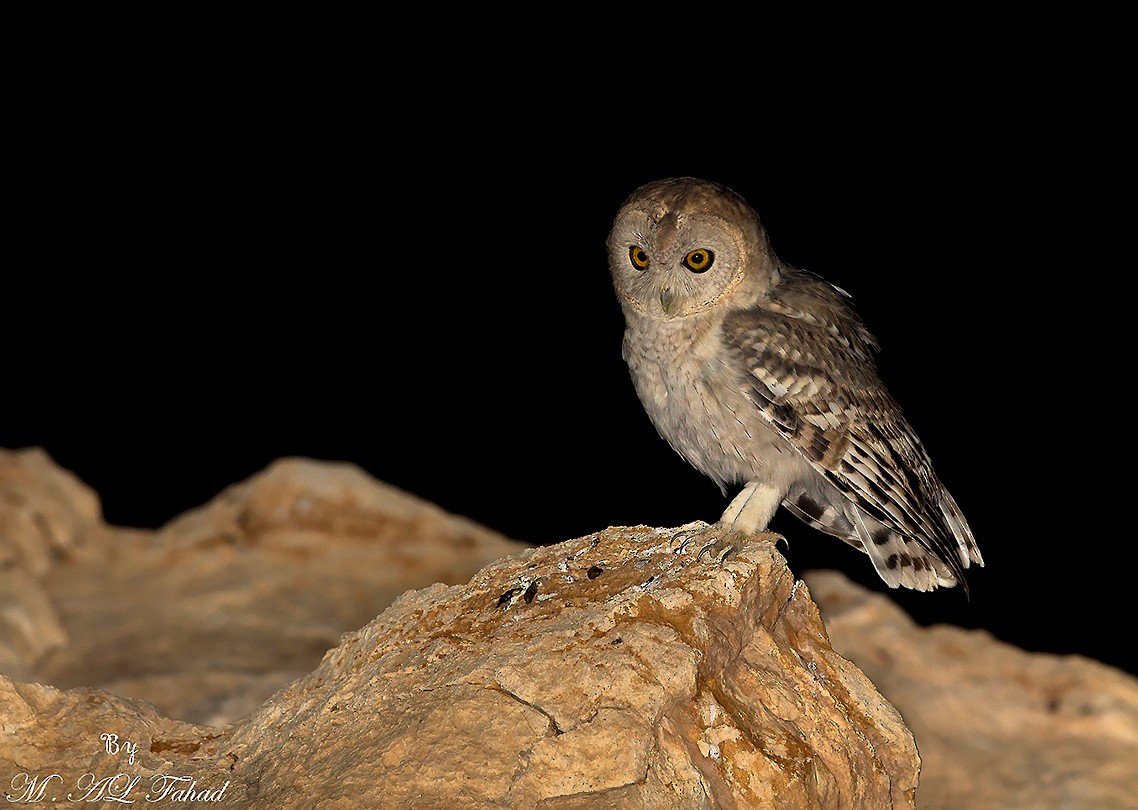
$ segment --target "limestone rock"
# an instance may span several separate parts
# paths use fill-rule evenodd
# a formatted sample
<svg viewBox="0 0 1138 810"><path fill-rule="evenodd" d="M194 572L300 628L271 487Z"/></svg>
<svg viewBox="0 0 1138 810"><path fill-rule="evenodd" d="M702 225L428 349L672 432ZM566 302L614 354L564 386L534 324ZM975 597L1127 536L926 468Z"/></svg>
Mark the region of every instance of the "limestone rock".
<svg viewBox="0 0 1138 810"><path fill-rule="evenodd" d="M919 627L888 598L863 589L836 572L814 572L805 577L821 608L835 648L859 665L904 717L918 743L923 765L916 804L923 808L1031 808L1037 810L1068 808L1138 808L1138 679L1088 658L1024 652L981 631L945 626Z"/></svg>
<svg viewBox="0 0 1138 810"><path fill-rule="evenodd" d="M125 776L100 790L131 788L136 801L162 792L161 775L185 777L167 793L223 789L223 807L386 807L525 806L556 807L910 807L917 765L908 731L861 672L830 650L810 597L819 599L837 650L861 666L909 723L924 759L917 805L924 808L1138 807L1138 681L1087 659L1024 653L977 631L916 627L893 603L828 572L809 574L798 589L769 542L759 542L722 567L672 552L672 530L621 529L535 551L370 478L352 465L286 459L156 532L106 526L94 493L39 450L0 451L0 675L0 768L0 795L30 789L26 777L62 775L47 787L81 796L82 775ZM404 589L447 582L405 595L372 621ZM110 753L102 733L122 744Z"/></svg>
<svg viewBox="0 0 1138 810"><path fill-rule="evenodd" d="M141 798L159 773L194 779L201 789L225 789L226 806L279 808L346 807L670 807L911 808L919 766L913 741L898 715L857 668L832 651L807 587L794 581L768 535L723 564L675 551L671 531L637 528L610 531L498 560L461 586L436 585L400 596L387 610L326 655L319 667L225 730L174 723L143 705L80 689L66 692L9 682L0 685L0 774L58 772L68 786L86 772L139 776L134 798ZM139 745L134 764L97 751L98 735L110 728Z"/></svg>
<svg viewBox="0 0 1138 810"><path fill-rule="evenodd" d="M217 757L218 731L165 718L145 702L126 700L86 687L63 691L39 684L16 683L0 675L0 796L13 806L80 806L95 808L150 806L155 802L169 801L178 807L175 791L195 786L197 792L222 791L220 807L253 807L245 801L245 784L232 778L226 761Z"/></svg>
<svg viewBox="0 0 1138 810"><path fill-rule="evenodd" d="M832 651L805 585L796 584L767 536L724 564L676 552L670 530L619 529L533 551L377 482L350 465L285 460L154 533L103 525L94 494L38 451L0 454L4 571L29 585L6 604L21 633L0 637L14 680L0 679L0 782L7 795L25 802L36 790L60 801L182 799L220 795L232 807L749 807L911 807L918 766L913 740L899 718L858 669ZM465 581L478 566L496 559L465 585L437 585L405 594L367 624L396 594L413 581ZM341 631L368 624L339 643Z"/></svg>
<svg viewBox="0 0 1138 810"><path fill-rule="evenodd" d="M96 495L72 474L59 467L40 449L16 452L0 449L0 672L15 677L30 677L35 670L34 663L53 650L61 649L67 643L67 635L41 578L56 564L73 557L82 538L89 530L100 524L101 512Z"/></svg>
<svg viewBox="0 0 1138 810"><path fill-rule="evenodd" d="M912 740L898 716L857 669L832 651L806 587L795 584L769 536L724 565L673 552L672 533L643 529L615 530L531 551L488 565L467 586L436 586L402 596L381 616L328 655L316 671L290 686L228 737L245 774L254 774L264 798L288 807L291 796L334 781L363 789L382 783L382 790L365 798L391 806L632 807L910 807L918 766ZM273 741L285 738L309 754L303 761L281 758ZM334 736L354 741L350 752L322 744Z"/></svg>
<svg viewBox="0 0 1138 810"><path fill-rule="evenodd" d="M309 672L345 632L366 624L412 583L464 582L485 563L525 546L378 481L351 465L286 458L155 532L105 526L94 494L39 450L0 451L0 672L18 680L37 680L58 687L88 686L151 702L169 716L220 726L248 712L290 681Z"/></svg>

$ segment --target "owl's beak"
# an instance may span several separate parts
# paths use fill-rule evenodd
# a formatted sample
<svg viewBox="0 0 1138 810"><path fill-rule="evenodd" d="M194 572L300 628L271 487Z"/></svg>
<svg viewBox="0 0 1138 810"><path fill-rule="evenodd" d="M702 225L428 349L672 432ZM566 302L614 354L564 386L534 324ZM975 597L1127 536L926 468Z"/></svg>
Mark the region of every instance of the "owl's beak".
<svg viewBox="0 0 1138 810"><path fill-rule="evenodd" d="M659 293L659 297L664 313L669 316L675 313L679 307L679 299L671 290L667 285L662 285Z"/></svg>

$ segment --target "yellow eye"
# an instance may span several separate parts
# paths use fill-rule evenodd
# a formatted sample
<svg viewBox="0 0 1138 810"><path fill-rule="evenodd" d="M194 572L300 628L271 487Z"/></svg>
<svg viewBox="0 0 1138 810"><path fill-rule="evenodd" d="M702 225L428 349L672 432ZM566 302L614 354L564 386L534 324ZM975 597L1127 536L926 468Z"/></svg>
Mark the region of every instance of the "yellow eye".
<svg viewBox="0 0 1138 810"><path fill-rule="evenodd" d="M650 263L650 258L644 249L636 245L632 245L629 250L630 260L635 268L642 270L646 269Z"/></svg>
<svg viewBox="0 0 1138 810"><path fill-rule="evenodd" d="M714 260L714 255L710 250L704 249L697 249L688 253L683 260L683 265L693 272L700 273L707 271L711 266Z"/></svg>

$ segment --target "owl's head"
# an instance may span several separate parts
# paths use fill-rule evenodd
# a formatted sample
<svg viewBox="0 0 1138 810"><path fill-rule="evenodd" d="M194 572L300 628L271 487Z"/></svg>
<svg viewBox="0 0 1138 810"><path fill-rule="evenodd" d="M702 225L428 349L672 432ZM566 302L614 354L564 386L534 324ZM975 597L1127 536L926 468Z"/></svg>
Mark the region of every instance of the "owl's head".
<svg viewBox="0 0 1138 810"><path fill-rule="evenodd" d="M636 190L621 206L608 239L609 263L618 295L625 310L656 319L676 319L709 310L732 294L761 294L778 282L778 266L757 215L738 194L721 185L693 178L674 178L649 183Z"/></svg>

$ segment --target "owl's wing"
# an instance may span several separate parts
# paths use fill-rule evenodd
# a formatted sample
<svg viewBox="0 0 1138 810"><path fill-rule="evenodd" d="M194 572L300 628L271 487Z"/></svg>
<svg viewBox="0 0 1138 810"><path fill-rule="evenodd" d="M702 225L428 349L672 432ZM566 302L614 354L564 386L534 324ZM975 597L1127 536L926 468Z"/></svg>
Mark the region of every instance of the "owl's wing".
<svg viewBox="0 0 1138 810"><path fill-rule="evenodd" d="M876 342L836 288L809 274L797 273L784 278L777 295L754 307L729 313L723 324L723 338L743 374L749 397L771 426L803 454L816 471L853 506L816 503L826 493L792 492L785 505L821 529L846 539L868 552L881 576L890 584L925 589L964 581L962 570L971 560L983 565L970 530L954 501L935 475L927 452L876 374L873 361Z"/></svg>

